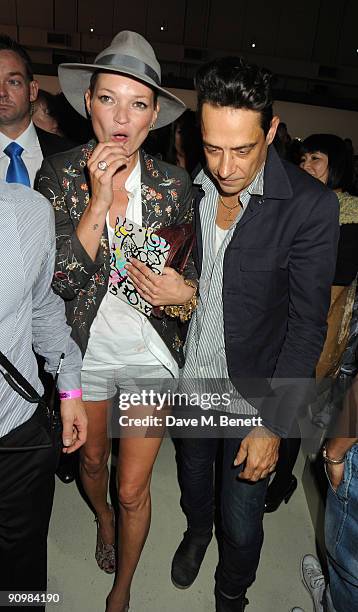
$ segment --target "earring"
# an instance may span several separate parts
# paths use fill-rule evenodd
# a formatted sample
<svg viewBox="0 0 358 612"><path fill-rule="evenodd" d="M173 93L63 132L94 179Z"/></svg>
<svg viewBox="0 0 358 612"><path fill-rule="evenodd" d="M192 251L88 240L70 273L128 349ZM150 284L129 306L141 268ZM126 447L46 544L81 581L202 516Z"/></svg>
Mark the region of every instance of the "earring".
<svg viewBox="0 0 358 612"><path fill-rule="evenodd" d="M155 125L154 121L153 123L150 124L149 129L152 130L154 129Z"/></svg>

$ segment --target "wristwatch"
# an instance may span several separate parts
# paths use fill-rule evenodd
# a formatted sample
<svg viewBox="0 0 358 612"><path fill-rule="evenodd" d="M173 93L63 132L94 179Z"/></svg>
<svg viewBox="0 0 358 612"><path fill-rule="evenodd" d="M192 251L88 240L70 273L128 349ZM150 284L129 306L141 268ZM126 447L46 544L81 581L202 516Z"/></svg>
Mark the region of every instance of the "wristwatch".
<svg viewBox="0 0 358 612"><path fill-rule="evenodd" d="M328 464L336 465L344 463L345 459L345 455L342 457L338 459L333 459L328 456L327 453L326 445L324 445L322 449L322 453L323 457L325 463Z"/></svg>

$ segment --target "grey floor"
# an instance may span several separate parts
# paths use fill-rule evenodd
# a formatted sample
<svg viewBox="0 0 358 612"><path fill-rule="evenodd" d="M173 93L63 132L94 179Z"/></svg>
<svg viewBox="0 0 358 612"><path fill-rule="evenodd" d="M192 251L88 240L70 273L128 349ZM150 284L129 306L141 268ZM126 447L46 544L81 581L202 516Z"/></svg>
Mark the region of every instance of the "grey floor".
<svg viewBox="0 0 358 612"><path fill-rule="evenodd" d="M216 540L211 543L199 575L193 586L185 591L178 590L170 583L170 565L172 556L185 529L185 522L179 506L179 490L177 482L173 447L170 439L165 439L155 466L152 485L153 513L151 530L135 576L131 600L130 612L214 612L213 575L217 559ZM92 515L79 494L75 484L64 485L56 479L56 491L49 537L49 591L63 593L63 604L47 608L59 612L104 612L106 596L111 588L112 578L99 570L94 559L95 535L95 526ZM246 612L289 612L293 606L300 606L307 612L313 611L312 601L300 580L299 563L303 554L315 551L314 535L301 482L289 505L282 505L277 512L265 517L265 538L258 575L255 583L248 592L250 603ZM296 476L300 476L302 469L302 456L296 465Z"/></svg>

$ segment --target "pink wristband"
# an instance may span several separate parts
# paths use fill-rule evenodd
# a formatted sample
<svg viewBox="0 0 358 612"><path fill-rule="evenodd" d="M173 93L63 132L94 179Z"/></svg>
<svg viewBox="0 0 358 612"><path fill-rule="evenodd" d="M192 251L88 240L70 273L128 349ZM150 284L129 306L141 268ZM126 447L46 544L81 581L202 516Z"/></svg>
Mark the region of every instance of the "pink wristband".
<svg viewBox="0 0 358 612"><path fill-rule="evenodd" d="M61 391L60 389L59 394L60 400L72 399L77 398L81 398L82 396L82 389L73 389L75 390Z"/></svg>

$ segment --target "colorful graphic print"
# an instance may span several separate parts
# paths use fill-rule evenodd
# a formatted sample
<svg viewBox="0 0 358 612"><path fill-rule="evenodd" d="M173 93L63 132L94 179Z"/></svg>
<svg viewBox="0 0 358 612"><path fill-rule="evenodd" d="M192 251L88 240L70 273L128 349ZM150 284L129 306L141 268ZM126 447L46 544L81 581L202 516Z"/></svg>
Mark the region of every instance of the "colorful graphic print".
<svg viewBox="0 0 358 612"><path fill-rule="evenodd" d="M149 316L152 310L152 305L139 295L129 278L125 266L131 258L135 258L148 266L150 270L157 274L161 273L164 267L170 248L170 244L163 238L155 234L152 228L144 228L131 221L125 220L122 225L117 218L111 250L110 266L109 289L110 292L131 305L147 316Z"/></svg>

